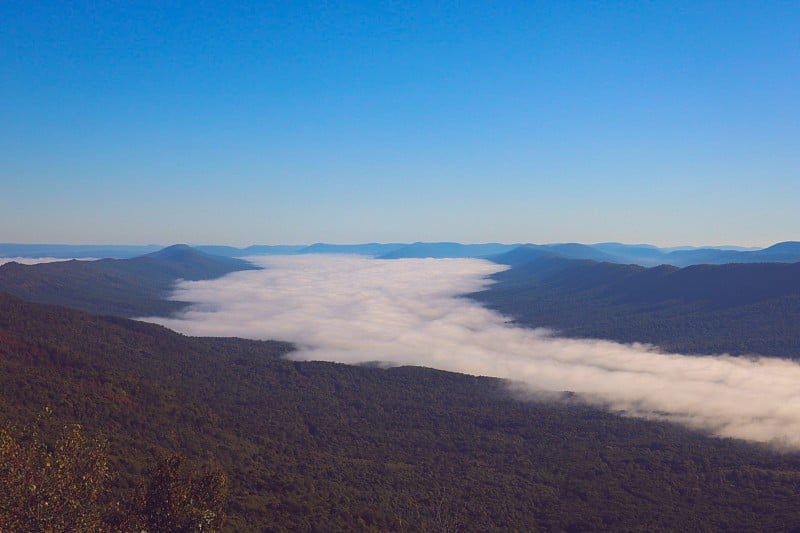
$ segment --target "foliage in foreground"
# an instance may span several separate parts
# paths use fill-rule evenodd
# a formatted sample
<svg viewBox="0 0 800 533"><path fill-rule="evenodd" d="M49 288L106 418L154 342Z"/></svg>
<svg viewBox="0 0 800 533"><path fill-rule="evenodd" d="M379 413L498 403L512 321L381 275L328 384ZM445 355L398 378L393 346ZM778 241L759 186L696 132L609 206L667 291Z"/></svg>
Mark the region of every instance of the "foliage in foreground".
<svg viewBox="0 0 800 533"><path fill-rule="evenodd" d="M79 423L64 426L51 446L44 437L41 416L35 424L18 431L12 427L0 428L0 531L32 531L55 532L88 531L142 531L161 532L218 531L222 528L225 516L223 511L227 494L227 478L220 469L199 473L180 456L172 455L164 458L152 472L148 481L142 482L136 494L126 503L112 500L108 491L111 474L108 464L107 444L104 439L88 437Z"/></svg>
<svg viewBox="0 0 800 533"><path fill-rule="evenodd" d="M100 501L109 475L105 441L98 439L90 439L83 432L80 425L74 424L65 427L53 446L48 446L36 426L28 427L17 436L7 428L0 429L0 530L17 531L31 530L46 531L87 531L100 529L103 517L103 505Z"/></svg>

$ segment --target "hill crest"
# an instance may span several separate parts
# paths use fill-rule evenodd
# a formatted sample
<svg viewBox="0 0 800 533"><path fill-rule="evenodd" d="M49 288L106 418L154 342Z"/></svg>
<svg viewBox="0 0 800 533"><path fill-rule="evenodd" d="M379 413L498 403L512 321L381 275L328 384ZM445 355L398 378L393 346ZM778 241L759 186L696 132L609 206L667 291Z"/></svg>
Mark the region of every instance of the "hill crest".
<svg viewBox="0 0 800 533"><path fill-rule="evenodd" d="M188 303L169 300L168 296L176 281L211 279L236 271L258 269L255 265L240 259L212 255L198 251L186 245L174 245L149 254L127 259L104 259L93 261L63 261L30 265L11 263L0 265L0 290L29 301L61 305L94 313L130 317L153 315L168 315L185 307Z"/></svg>

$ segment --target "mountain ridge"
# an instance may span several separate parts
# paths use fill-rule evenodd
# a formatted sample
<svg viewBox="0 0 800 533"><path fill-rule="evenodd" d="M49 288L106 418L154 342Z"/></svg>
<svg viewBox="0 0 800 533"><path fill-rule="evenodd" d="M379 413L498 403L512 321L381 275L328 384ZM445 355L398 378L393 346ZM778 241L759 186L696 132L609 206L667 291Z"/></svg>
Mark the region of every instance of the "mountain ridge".
<svg viewBox="0 0 800 533"><path fill-rule="evenodd" d="M178 279L191 280L213 279L235 271L258 269L255 265L239 259L211 255L184 245L175 245L148 254L127 259L103 259L92 261L67 261L26 265L13 262L0 265L0 290L30 301L62 305L98 314L107 314L128 317L171 314L185 307L189 303L167 300L168 294Z"/></svg>
<svg viewBox="0 0 800 533"><path fill-rule="evenodd" d="M660 248L647 244L627 244L610 242L593 244L565 243L535 244L508 244L498 243L466 244L453 242L377 243L347 244L316 243L309 245L253 245L241 248L219 245L201 245L191 246L196 250L215 255L236 258L258 255L328 254L333 253L362 255L387 259L424 257L441 258L485 258L509 252L518 247L542 248L565 257L646 266L656 266L666 264L683 267L695 264L714 264L760 262L800 262L800 244L796 241L783 241L759 250L742 249L728 246L711 247ZM91 246L8 244L0 244L0 257L100 258L105 257L128 258L156 251L153 247L119 246Z"/></svg>
<svg viewBox="0 0 800 533"><path fill-rule="evenodd" d="M665 350L697 354L729 353L735 355L761 355L800 359L800 330L795 325L800 322L800 263L734 263L719 265L704 264L681 267L666 265L652 267L570 259L524 250L514 257L510 269L493 275L494 284L470 297L528 327L549 327L566 336L608 339L620 342L642 342L654 344Z"/></svg>

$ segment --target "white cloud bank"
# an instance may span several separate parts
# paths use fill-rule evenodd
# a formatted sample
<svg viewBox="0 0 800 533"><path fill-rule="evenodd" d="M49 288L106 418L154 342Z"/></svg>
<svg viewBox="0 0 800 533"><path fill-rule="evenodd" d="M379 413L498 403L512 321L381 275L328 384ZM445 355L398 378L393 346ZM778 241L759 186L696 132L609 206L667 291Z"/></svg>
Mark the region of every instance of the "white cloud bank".
<svg viewBox="0 0 800 533"><path fill-rule="evenodd" d="M381 361L397 365L415 365L508 379L517 392L535 394L550 391L573 391L590 402L635 416L666 419L711 431L716 435L772 443L800 449L800 364L774 358L749 359L724 356L702 357L661 353L646 345L624 345L608 341L564 339L551 336L547 331L511 327L502 316L458 295L476 291L487 285L486 276L503 268L481 260L447 259L378 260L347 256L276 256L250 259L267 269L235 273L216 280L180 283L173 297L198 303L175 319L148 318L185 334L294 341L300 349L292 358L350 363Z"/></svg>

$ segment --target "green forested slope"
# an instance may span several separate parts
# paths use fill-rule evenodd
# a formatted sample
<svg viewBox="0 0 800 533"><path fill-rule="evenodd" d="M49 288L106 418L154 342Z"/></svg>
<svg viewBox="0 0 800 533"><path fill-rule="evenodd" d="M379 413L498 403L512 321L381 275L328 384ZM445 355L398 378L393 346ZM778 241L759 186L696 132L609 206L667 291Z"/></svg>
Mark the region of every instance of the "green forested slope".
<svg viewBox="0 0 800 533"><path fill-rule="evenodd" d="M623 418L588 407L518 401L509 395L500 381L418 368L384 369L282 360L290 347L280 343L186 337L154 325L114 318L101 318L62 308L28 303L4 295L0 299L0 411L4 423L27 423L47 405L63 423L81 422L89 433L102 432L110 441L113 470L123 472L113 486L117 494L125 494L160 452L178 452L198 461L221 465L231 479L228 526L232 530L480 530L693 529L784 530L800 527L796 498L800 485L800 455L776 453L740 442L710 438L674 426Z"/></svg>
<svg viewBox="0 0 800 533"><path fill-rule="evenodd" d="M30 265L8 263L0 266L0 291L9 293L29 301L61 305L93 313L129 317L160 315L167 315L186 306L185 302L166 300L177 279L191 280L212 279L236 271L258 268L243 260L207 254L184 245L175 245L159 251L130 259L105 259L94 261L68 261Z"/></svg>
<svg viewBox="0 0 800 533"><path fill-rule="evenodd" d="M579 261L544 255L525 262L526 254L522 250L501 259L512 265L510 269L492 276L497 282L486 290L472 295L475 299L526 326L552 328L564 336L601 338L624 342L645 342L655 344L667 350L689 353L707 353L756 354L800 359L800 263L762 263L715 265L698 265L682 268L666 266L647 268L639 266Z"/></svg>

